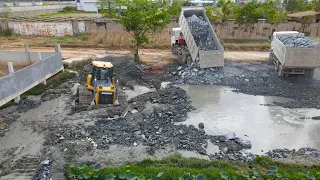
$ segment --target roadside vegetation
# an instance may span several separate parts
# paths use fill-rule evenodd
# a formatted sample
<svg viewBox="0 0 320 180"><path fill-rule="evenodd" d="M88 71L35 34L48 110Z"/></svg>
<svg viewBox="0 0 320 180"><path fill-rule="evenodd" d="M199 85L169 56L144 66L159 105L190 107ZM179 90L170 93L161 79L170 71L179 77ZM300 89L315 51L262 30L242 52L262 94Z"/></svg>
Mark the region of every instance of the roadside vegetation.
<svg viewBox="0 0 320 180"><path fill-rule="evenodd" d="M64 9L53 14L43 14L39 16L44 17L50 17L56 15L67 14L82 13L84 12L82 11L77 11L75 7L67 6L63 8Z"/></svg>
<svg viewBox="0 0 320 180"><path fill-rule="evenodd" d="M241 6L236 5L233 1L227 0L221 0L214 6L209 5L205 6L208 18L214 22L224 22L230 19L235 19L237 23L253 23L257 22L257 19L266 19L267 22L275 23L280 22L288 22L288 14L298 12L307 11L309 10L320 11L320 0L314 0L310 1L304 0L287 0L289 1L273 0L267 1L263 3L256 0L253 0ZM305 17L299 20L303 22L309 22L313 21L313 17Z"/></svg>
<svg viewBox="0 0 320 180"><path fill-rule="evenodd" d="M67 178L72 179L88 179L92 180L99 179L113 180L116 179L141 180L145 179L182 180L188 179L193 180L212 179L233 179L246 180L257 179L288 180L286 179L295 180L299 180L303 179L310 180L314 180L320 178L320 165L304 166L297 164L288 164L274 161L265 157L258 157L248 164L242 163L232 163L214 160L212 161L193 158L185 158L178 156L172 156L161 160L156 160L146 159L136 164L128 164L120 167L112 168L103 168L98 164L88 164L84 163L78 164L73 164L66 167Z"/></svg>

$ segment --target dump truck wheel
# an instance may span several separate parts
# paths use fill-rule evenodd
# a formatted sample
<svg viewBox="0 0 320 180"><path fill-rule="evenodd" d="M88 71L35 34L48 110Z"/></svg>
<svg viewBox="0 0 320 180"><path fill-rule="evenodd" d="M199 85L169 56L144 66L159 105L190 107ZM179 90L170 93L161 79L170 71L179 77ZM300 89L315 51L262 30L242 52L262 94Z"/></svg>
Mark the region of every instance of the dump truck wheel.
<svg viewBox="0 0 320 180"><path fill-rule="evenodd" d="M309 76L311 79L314 75L314 69L310 69L309 72Z"/></svg>
<svg viewBox="0 0 320 180"><path fill-rule="evenodd" d="M172 53L175 55L177 55L177 47L173 45L171 48Z"/></svg>
<svg viewBox="0 0 320 180"><path fill-rule="evenodd" d="M273 52L272 50L269 54L269 62L272 63L274 61Z"/></svg>
<svg viewBox="0 0 320 180"><path fill-rule="evenodd" d="M278 76L283 77L284 77L285 73L284 72L284 68L283 70L282 65L279 65L278 74Z"/></svg>
<svg viewBox="0 0 320 180"><path fill-rule="evenodd" d="M188 55L186 59L188 67L191 67L192 63L192 59L190 55L189 56Z"/></svg>
<svg viewBox="0 0 320 180"><path fill-rule="evenodd" d="M275 65L275 69L278 73L279 69L279 61L276 61Z"/></svg>
<svg viewBox="0 0 320 180"><path fill-rule="evenodd" d="M82 85L79 85L77 91L78 98L76 104L79 106L86 106L90 105L93 100L93 97L92 92L87 89L88 88Z"/></svg>

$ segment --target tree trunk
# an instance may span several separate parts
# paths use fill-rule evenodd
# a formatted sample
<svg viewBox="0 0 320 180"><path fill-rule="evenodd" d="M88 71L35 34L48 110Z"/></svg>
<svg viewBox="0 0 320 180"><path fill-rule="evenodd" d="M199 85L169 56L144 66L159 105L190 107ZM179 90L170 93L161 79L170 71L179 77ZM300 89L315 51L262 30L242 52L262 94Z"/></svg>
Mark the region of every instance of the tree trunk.
<svg viewBox="0 0 320 180"><path fill-rule="evenodd" d="M137 43L134 49L134 53L133 51L134 55L134 61L139 64L140 64L139 51L139 46Z"/></svg>

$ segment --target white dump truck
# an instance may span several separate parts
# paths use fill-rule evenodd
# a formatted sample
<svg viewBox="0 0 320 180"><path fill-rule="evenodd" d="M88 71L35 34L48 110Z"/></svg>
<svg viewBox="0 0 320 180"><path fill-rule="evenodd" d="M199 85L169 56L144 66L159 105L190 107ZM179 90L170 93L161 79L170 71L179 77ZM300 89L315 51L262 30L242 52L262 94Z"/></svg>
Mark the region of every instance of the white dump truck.
<svg viewBox="0 0 320 180"><path fill-rule="evenodd" d="M179 19L179 28L173 28L171 34L172 35L171 40L171 45L172 53L179 56L189 66L194 66L192 65L200 66L200 68L223 67L224 65L224 49L221 45L217 37L211 24L206 15L204 7L183 7ZM198 40L199 36L195 37L192 33L188 19L193 16L201 18L202 23L204 22L207 27L206 30L207 36L206 43L202 43L202 47L198 45L196 40ZM212 45L213 49L208 49L206 44ZM184 40L184 44L180 42L181 38L185 39Z"/></svg>
<svg viewBox="0 0 320 180"><path fill-rule="evenodd" d="M277 71L279 76L288 76L291 74L299 74L304 75L308 77L312 77L314 73L314 69L320 67L320 49L319 44L314 43L306 38L303 33L301 33L294 31L285 31L281 32L274 32L272 36L270 36L271 43L270 60L275 66L276 71ZM307 39L310 43L304 43Z"/></svg>

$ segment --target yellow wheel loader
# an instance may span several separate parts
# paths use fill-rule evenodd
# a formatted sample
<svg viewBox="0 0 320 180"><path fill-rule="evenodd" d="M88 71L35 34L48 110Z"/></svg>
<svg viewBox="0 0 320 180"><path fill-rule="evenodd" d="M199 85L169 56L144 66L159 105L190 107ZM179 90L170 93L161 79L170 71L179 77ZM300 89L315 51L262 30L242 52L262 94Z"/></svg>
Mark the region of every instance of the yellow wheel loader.
<svg viewBox="0 0 320 180"><path fill-rule="evenodd" d="M78 93L78 99L77 99L75 104L83 106L81 105L106 104L118 104L118 82L115 82L112 63L108 62L100 61L93 61L92 64L93 66L92 71L87 77L87 87L80 85L78 88L77 95Z"/></svg>

